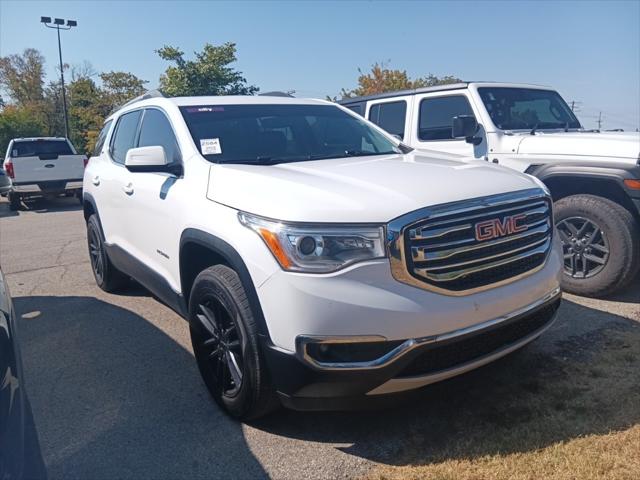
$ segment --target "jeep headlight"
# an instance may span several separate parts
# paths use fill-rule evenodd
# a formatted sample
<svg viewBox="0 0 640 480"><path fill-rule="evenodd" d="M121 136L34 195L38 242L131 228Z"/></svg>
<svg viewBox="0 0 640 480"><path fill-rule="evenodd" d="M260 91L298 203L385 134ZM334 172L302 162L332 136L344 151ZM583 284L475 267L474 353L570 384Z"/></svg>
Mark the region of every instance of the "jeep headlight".
<svg viewBox="0 0 640 480"><path fill-rule="evenodd" d="M314 273L326 273L335 271L357 262L386 257L383 243L384 231L383 226L366 226L333 224L329 225L296 224L267 219L239 211L238 218L243 225L255 231L262 239L283 269L291 271Z"/></svg>

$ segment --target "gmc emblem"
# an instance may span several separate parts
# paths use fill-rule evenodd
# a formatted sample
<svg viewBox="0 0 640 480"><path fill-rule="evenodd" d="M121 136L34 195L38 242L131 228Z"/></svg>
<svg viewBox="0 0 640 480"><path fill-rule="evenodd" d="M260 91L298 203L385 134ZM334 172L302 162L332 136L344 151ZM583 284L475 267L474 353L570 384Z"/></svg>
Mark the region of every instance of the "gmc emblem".
<svg viewBox="0 0 640 480"><path fill-rule="evenodd" d="M501 220L497 218L477 223L475 226L475 236L478 241L483 241L501 237L524 231L528 229L528 225L521 222L526 218L525 214L517 214L519 215L506 216Z"/></svg>

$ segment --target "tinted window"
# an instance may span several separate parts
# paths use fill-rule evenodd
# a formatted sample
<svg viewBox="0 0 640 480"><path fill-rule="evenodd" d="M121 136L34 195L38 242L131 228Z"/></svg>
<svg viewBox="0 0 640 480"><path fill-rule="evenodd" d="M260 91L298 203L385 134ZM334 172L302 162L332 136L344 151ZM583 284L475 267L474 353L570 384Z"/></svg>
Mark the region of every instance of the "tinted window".
<svg viewBox="0 0 640 480"><path fill-rule="evenodd" d="M364 104L354 104L352 105L345 105L345 107L362 116L364 116L363 105Z"/></svg>
<svg viewBox="0 0 640 480"><path fill-rule="evenodd" d="M206 159L218 163L255 163L262 164L314 160L355 156L400 153L391 141L371 127L362 119L346 112L336 106L295 104L255 104L251 105L216 105L181 107L181 110L196 145Z"/></svg>
<svg viewBox="0 0 640 480"><path fill-rule="evenodd" d="M406 111L407 106L405 101L400 101L398 102L385 103L372 105L369 112L369 120L388 132L393 135L397 135L401 138L404 138Z"/></svg>
<svg viewBox="0 0 640 480"><path fill-rule="evenodd" d="M580 128L579 122L569 107L557 92L548 90L517 88L489 88L483 87L478 89L479 94L494 124L501 129L510 130L525 129L529 130L535 127L541 129L566 128Z"/></svg>
<svg viewBox="0 0 640 480"><path fill-rule="evenodd" d="M93 156L99 156L103 147L108 133L112 123L111 119L110 121L106 122L99 134L99 135L96 141L96 144L93 151Z"/></svg>
<svg viewBox="0 0 640 480"><path fill-rule="evenodd" d="M180 154L176 138L170 123L164 114L160 111L156 109L149 109L144 112L138 145L139 147L152 146L160 146L164 147L166 157L168 162L173 163L180 161Z"/></svg>
<svg viewBox="0 0 640 480"><path fill-rule="evenodd" d="M450 96L423 99L420 104L419 117L419 126L418 135L419 139L424 141L441 140L448 140L453 139L452 132L452 124L454 116L467 115L474 116L473 112L467 99L466 96L454 95Z"/></svg>
<svg viewBox="0 0 640 480"><path fill-rule="evenodd" d="M127 151L134 146L137 127L141 114L140 110L125 114L120 118L116 126L116 130L111 145L111 155L114 161L118 163L124 164Z"/></svg>
<svg viewBox="0 0 640 480"><path fill-rule="evenodd" d="M74 153L66 140L38 140L22 141L18 140L13 143L11 154L11 157L25 157L51 154L64 155L72 155Z"/></svg>

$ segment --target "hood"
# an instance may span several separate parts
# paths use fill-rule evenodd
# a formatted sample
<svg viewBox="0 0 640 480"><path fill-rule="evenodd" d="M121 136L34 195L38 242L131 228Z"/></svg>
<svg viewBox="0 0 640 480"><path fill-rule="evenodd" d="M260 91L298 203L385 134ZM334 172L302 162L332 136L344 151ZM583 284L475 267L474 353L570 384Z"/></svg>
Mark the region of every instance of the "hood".
<svg viewBox="0 0 640 480"><path fill-rule="evenodd" d="M268 166L218 164L211 166L207 198L236 209L263 216L286 221L311 222L336 222L385 223L401 215L423 207L460 200L538 187L532 177L482 161L465 162L412 153L404 155L390 155L370 157L357 157L290 163Z"/></svg>
<svg viewBox="0 0 640 480"><path fill-rule="evenodd" d="M518 154L561 155L567 155L601 157L609 157L619 159L630 159L635 164L638 160L640 152L640 133L632 132L565 132L539 132L534 135L523 134L518 147Z"/></svg>

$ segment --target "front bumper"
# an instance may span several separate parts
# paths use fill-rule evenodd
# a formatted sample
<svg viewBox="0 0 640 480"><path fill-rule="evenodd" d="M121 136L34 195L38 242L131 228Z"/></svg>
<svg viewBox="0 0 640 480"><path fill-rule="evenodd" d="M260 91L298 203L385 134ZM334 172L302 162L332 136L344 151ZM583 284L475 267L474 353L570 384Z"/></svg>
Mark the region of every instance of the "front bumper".
<svg viewBox="0 0 640 480"><path fill-rule="evenodd" d="M512 314L479 324L471 328L448 332L436 336L408 339L402 342L388 342L388 353L369 361L344 364L322 364L309 357L306 349L314 340L307 338L299 343L300 349L296 355L271 345L265 348L266 358L282 403L289 408L304 410L346 409L366 401L378 400L382 395L408 391L458 375L491 362L529 343L549 328L555 319L561 296L559 288L544 297ZM351 344L357 352L360 339L355 338ZM363 341L370 342L370 337Z"/></svg>

